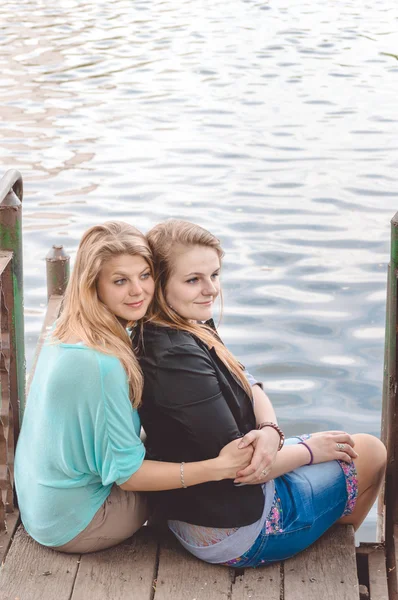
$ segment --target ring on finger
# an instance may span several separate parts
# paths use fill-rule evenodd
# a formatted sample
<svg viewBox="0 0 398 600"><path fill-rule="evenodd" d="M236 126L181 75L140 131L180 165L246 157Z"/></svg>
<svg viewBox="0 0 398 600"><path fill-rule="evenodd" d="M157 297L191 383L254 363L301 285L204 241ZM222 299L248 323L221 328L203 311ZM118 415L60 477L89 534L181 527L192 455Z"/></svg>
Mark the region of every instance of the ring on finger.
<svg viewBox="0 0 398 600"><path fill-rule="evenodd" d="M268 474L269 470L267 469L263 469L261 472L262 475L265 476Z"/></svg>
<svg viewBox="0 0 398 600"><path fill-rule="evenodd" d="M343 443L336 443L337 450L341 451L345 451L345 444Z"/></svg>

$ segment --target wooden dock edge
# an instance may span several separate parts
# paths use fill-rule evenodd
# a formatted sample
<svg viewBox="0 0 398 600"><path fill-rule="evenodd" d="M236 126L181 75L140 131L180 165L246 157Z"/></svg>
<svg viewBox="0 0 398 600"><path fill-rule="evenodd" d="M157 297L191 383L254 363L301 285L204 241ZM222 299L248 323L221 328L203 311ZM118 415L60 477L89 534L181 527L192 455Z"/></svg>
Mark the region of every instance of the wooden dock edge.
<svg viewBox="0 0 398 600"><path fill-rule="evenodd" d="M6 529L0 532L0 565L3 564L12 542L16 531L20 523L20 518L18 509L14 509L14 511L6 514Z"/></svg>
<svg viewBox="0 0 398 600"><path fill-rule="evenodd" d="M360 589L360 596L361 600L389 600L389 595L387 577L386 551L384 543L362 543L356 549L357 566Z"/></svg>
<svg viewBox="0 0 398 600"><path fill-rule="evenodd" d="M211 565L200 561L186 552L169 532L158 532L149 527L144 527L128 541L108 550L85 555L65 555L40 546L27 535L22 526L18 528L5 562L0 571L0 600L92 600L120 600L124 599L149 600L317 600L359 600L359 584L357 574L353 527L336 525L311 547L300 554L286 561L255 569L231 569L218 565ZM381 597L374 596L370 600L385 600Z"/></svg>

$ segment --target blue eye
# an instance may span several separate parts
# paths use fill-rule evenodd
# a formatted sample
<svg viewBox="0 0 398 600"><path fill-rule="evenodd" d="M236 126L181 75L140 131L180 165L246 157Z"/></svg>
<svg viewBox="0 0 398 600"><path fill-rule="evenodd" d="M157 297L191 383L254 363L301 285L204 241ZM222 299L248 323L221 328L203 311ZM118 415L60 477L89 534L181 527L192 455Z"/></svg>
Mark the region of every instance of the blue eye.
<svg viewBox="0 0 398 600"><path fill-rule="evenodd" d="M211 277L214 279L219 277L219 273L217 272L218 273L213 273Z"/></svg>
<svg viewBox="0 0 398 600"><path fill-rule="evenodd" d="M127 280L124 278L114 281L114 284L119 286L124 285L124 284Z"/></svg>
<svg viewBox="0 0 398 600"><path fill-rule="evenodd" d="M192 278L188 280L187 279L187 283L192 284L190 283L195 283L199 280L197 279L199 278L195 277L193 278Z"/></svg>
<svg viewBox="0 0 398 600"><path fill-rule="evenodd" d="M151 273L149 272L147 272L143 274L142 273L141 278L143 280L145 280L151 277Z"/></svg>

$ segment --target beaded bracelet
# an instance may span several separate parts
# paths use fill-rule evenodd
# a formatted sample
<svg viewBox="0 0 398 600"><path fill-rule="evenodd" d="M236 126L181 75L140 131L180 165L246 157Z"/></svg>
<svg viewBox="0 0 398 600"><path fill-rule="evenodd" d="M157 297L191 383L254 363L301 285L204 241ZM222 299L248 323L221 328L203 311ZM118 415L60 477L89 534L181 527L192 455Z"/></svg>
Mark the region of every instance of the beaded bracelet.
<svg viewBox="0 0 398 600"><path fill-rule="evenodd" d="M302 439L299 443L299 444L304 445L307 449L310 455L310 462L305 465L307 466L312 465L313 463L314 457L311 449Z"/></svg>
<svg viewBox="0 0 398 600"><path fill-rule="evenodd" d="M279 444L278 451L280 451L284 445L285 437L283 432L277 424L272 422L262 422L264 423L260 423L257 427L258 431L266 427L270 427L274 429L278 434L280 438L280 442Z"/></svg>

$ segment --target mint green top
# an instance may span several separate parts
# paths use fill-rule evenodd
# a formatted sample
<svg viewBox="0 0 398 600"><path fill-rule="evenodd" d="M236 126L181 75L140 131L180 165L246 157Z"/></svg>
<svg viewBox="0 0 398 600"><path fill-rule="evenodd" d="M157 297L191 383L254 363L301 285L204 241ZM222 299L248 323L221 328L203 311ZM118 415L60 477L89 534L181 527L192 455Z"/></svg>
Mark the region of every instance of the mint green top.
<svg viewBox="0 0 398 600"><path fill-rule="evenodd" d="M127 377L124 368L118 359L82 345L47 342L41 351L29 394L15 457L15 481L22 521L29 534L42 545L59 546L71 540L87 526L108 496L114 483L123 484L141 467L146 451L140 439L140 421L137 411L133 409L129 398Z"/></svg>

